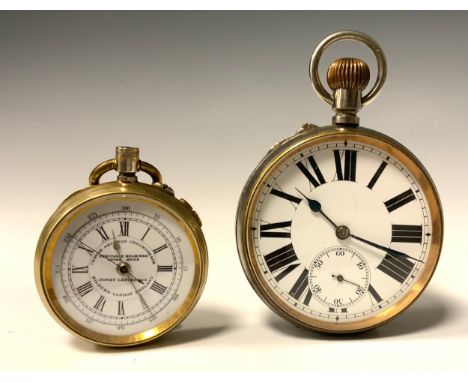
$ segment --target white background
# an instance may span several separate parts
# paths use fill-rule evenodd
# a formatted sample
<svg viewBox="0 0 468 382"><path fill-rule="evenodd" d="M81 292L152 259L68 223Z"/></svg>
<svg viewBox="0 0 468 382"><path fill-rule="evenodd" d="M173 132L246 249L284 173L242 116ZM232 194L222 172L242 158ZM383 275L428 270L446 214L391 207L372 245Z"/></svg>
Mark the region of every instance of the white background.
<svg viewBox="0 0 468 382"><path fill-rule="evenodd" d="M467 371L468 337L467 313L468 225L466 154L468 147L468 61L465 47L468 34L468 13L282 13L246 14L232 13L218 14L62 15L0 15L0 128L3 147L0 236L3 272L0 281L0 369L129 370L243 370L262 369L342 371L385 370ZM236 254L234 219L238 197L248 176L271 144L296 131L304 121L327 125L332 111L311 91L306 74L310 52L327 34L343 29L356 29L368 33L381 43L390 64L387 82L379 99L360 114L362 124L393 136L413 151L430 171L439 190L445 213L445 241L439 266L426 292L410 309L388 325L366 333L348 336L329 336L298 329L274 315L253 292L245 278ZM36 243L42 227L59 203L74 190L84 187L90 170L98 163L112 157L115 145L139 145L143 159L157 166L178 195L190 201L202 218L210 256L210 270L206 289L196 309L177 330L150 344L130 349L106 349L73 338L49 316L38 298L33 279L33 260ZM369 57L364 47L338 44L327 57L354 54Z"/></svg>

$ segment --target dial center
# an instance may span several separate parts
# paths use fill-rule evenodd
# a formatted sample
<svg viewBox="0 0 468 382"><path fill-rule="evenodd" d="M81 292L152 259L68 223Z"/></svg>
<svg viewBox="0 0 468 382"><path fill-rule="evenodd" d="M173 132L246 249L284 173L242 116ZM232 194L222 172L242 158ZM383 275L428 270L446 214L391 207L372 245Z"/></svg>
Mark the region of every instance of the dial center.
<svg viewBox="0 0 468 382"><path fill-rule="evenodd" d="M336 275L338 276L332 275L332 277L337 279L338 282L343 282L344 278L342 275Z"/></svg>
<svg viewBox="0 0 468 382"><path fill-rule="evenodd" d="M342 181L340 182L329 182L305 193L306 197L320 202L321 208L330 219L338 225L335 229L319 212L313 212L306 201L302 201L292 215L291 232L291 237L295 252L302 263L309 264L315 256L325 248L333 246L345 246L353 248L359 251L371 261L376 267L381 260L381 253L353 239L350 234L362 235L369 232L369 225L372 224L372 239L376 242L389 245L391 237L391 217L380 197L374 192L361 184L354 182Z"/></svg>
<svg viewBox="0 0 468 382"><path fill-rule="evenodd" d="M343 225L336 227L336 232L335 232L338 239L343 240L347 239L350 235L350 230L347 226Z"/></svg>
<svg viewBox="0 0 468 382"><path fill-rule="evenodd" d="M130 237L120 237L104 241L93 255L89 264L89 271L90 281L94 288L107 298L124 301L136 298L137 293L132 285L132 280L139 280L135 282L139 292L148 289L155 280L158 265L156 257L149 247L143 241ZM114 247L116 241L119 247L118 252Z"/></svg>
<svg viewBox="0 0 468 382"><path fill-rule="evenodd" d="M117 266L117 272L122 275L127 274L130 272L131 268L130 264L124 261L121 261Z"/></svg>

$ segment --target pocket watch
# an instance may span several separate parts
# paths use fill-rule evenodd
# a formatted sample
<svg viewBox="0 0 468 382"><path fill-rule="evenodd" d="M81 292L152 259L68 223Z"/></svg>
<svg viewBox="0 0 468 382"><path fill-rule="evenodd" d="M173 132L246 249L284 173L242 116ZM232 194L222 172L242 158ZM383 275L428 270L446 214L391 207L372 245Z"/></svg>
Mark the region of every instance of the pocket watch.
<svg viewBox="0 0 468 382"><path fill-rule="evenodd" d="M117 147L115 158L99 164L91 173L89 179L90 186L72 194L58 207L45 226L39 239L35 257L35 271L36 285L43 302L51 315L70 332L86 340L99 344L111 346L128 346L140 344L157 338L177 326L190 312L200 298L207 275L207 249L201 227L201 220L187 201L176 198L172 189L163 183L160 172L153 166L139 159L139 148ZM101 175L114 169L119 173L116 181L100 183ZM140 183L135 175L139 170L151 176L152 184Z"/></svg>
<svg viewBox="0 0 468 382"><path fill-rule="evenodd" d="M335 112L331 126L319 127L307 123L295 134L274 145L250 176L241 194L237 214L236 231L238 252L245 273L254 290L273 311L297 325L323 332L340 333L362 331L383 324L401 313L423 292L436 267L442 246L443 224L441 204L435 187L427 171L415 156L399 142L379 132L359 126L358 110L376 97L386 79L386 60L382 50L375 40L361 32L343 31L331 35L321 42L311 57L309 71L312 84L320 97L332 106ZM364 61L354 58L339 58L328 67L327 81L334 94L327 92L320 80L318 68L322 52L338 40L354 40L365 44L375 54L378 66L375 85L363 96L370 77L370 70Z"/></svg>

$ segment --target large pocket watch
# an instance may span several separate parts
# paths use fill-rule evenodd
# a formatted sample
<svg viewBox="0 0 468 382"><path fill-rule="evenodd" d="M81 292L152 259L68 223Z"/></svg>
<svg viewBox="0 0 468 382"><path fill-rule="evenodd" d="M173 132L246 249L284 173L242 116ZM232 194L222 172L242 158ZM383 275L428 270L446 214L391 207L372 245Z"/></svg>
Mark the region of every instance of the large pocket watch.
<svg viewBox="0 0 468 382"><path fill-rule="evenodd" d="M71 195L58 207L45 226L38 242L35 259L35 274L38 291L50 314L74 334L82 338L99 344L113 346L130 346L146 342L162 335L175 327L186 317L196 304L203 290L207 273L207 251L199 217L185 200L176 198L172 189L163 183L160 173L155 167L139 159L139 148L116 147L116 158L102 163L92 171L89 180L90 186ZM119 174L117 180L100 184L101 175L115 169ZM152 184L139 183L135 174L139 171L147 173L152 178Z"/></svg>
<svg viewBox="0 0 468 382"><path fill-rule="evenodd" d="M378 43L364 33L344 31L329 36L319 44L312 56L309 68L311 81L320 97L332 106L336 113L331 126L319 127L307 123L295 134L275 145L261 161L248 180L242 193L238 207L236 231L239 256L246 275L254 290L271 309L294 324L320 331L342 333L370 329L386 322L400 314L420 295L428 283L436 267L441 249L443 233L443 219L440 201L435 187L427 171L414 155L400 143L381 133L359 126L358 110L378 95L386 76L386 62L384 54ZM344 39L356 40L368 46L376 56L378 67L377 79L370 91L363 95L370 78L369 68L363 60L352 58L340 58L328 67L327 81L334 94L327 92L320 80L318 68L322 52L331 44Z"/></svg>

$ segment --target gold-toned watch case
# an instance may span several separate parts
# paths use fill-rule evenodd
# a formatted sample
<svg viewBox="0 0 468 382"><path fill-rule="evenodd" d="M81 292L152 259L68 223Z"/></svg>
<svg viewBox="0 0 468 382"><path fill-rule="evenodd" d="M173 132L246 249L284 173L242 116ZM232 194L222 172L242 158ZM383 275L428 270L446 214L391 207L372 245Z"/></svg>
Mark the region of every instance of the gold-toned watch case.
<svg viewBox="0 0 468 382"><path fill-rule="evenodd" d="M287 138L274 146L261 161L249 178L242 192L237 210L236 229L237 247L241 263L247 278L253 288L262 300L275 312L296 325L323 332L334 333L345 333L356 332L370 329L386 323L401 313L417 299L429 282L437 265L442 246L443 236L443 219L442 208L438 194L433 181L424 167L414 155L405 147L393 139L379 132L362 127L348 127L330 126L320 127L310 124L306 124L294 135ZM424 268L410 289L394 304L376 314L359 321L347 322L333 322L325 321L305 315L277 295L265 279L256 258L251 230L254 213L260 194L271 175L286 161L306 149L322 143L347 140L373 146L393 157L403 165L420 185L422 191L426 198L430 212L432 228L431 245Z"/></svg>
<svg viewBox="0 0 468 382"><path fill-rule="evenodd" d="M152 185L136 182L128 183L120 181L115 181L90 186L72 194L62 203L50 218L44 228L39 239L35 256L35 275L36 285L42 301L49 312L61 325L74 334L88 341L102 345L118 347L132 346L148 342L157 338L168 332L182 322L192 310L200 298L207 278L208 260L207 247L201 227L201 222L198 216L185 200L175 198L171 189L158 182ZM63 310L58 301L53 289L50 265L55 244L65 228L77 214L100 203L105 203L109 198L136 199L148 203L169 213L178 223L182 227L190 241L195 258L194 263L195 270L193 283L185 300L176 312L165 321L151 329L137 334L117 336L103 334L89 329L79 324Z"/></svg>

